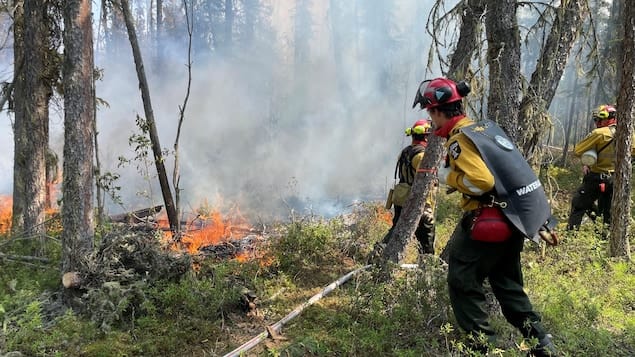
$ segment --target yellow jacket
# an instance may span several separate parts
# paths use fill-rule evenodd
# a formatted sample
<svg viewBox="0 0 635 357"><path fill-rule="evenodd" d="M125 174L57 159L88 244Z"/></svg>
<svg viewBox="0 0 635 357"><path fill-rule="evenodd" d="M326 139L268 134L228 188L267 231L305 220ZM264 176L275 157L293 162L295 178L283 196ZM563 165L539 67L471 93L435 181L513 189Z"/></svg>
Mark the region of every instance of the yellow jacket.
<svg viewBox="0 0 635 357"><path fill-rule="evenodd" d="M579 142L575 146L574 152L577 157L580 157L585 151L592 150L599 151L596 163L590 167L590 171L596 173L610 173L615 171L615 163L616 159L615 148L615 143L608 144L613 138L615 129L615 125L608 126L595 129Z"/></svg>
<svg viewBox="0 0 635 357"><path fill-rule="evenodd" d="M477 188L480 192L489 192L494 188L495 182L494 177L483 160L479 152L471 141L464 134L460 132L461 128L468 126L474 123L470 118L462 118L451 131L445 146L448 152L448 162L451 170L448 175L446 184L464 194L461 204L461 208L466 211L477 209L481 203L468 195L475 195L475 193L469 184Z"/></svg>

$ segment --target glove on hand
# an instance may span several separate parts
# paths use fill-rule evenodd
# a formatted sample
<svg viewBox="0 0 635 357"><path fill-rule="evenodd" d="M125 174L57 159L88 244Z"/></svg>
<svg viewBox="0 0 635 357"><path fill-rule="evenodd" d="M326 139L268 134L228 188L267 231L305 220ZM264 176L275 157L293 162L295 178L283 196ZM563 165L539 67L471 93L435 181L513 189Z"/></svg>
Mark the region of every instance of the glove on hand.
<svg viewBox="0 0 635 357"><path fill-rule="evenodd" d="M437 171L439 183L444 184L448 183L447 182L447 179L451 170L451 168L449 167L439 167Z"/></svg>

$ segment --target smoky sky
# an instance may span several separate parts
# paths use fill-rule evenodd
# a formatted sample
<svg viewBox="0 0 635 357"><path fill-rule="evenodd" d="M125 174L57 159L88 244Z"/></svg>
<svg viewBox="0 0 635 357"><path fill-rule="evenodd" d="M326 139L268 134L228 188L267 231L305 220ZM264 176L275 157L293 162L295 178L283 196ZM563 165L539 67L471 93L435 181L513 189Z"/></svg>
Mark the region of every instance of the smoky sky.
<svg viewBox="0 0 635 357"><path fill-rule="evenodd" d="M425 72L429 42L425 26L432 1L405 0L395 1L313 1L310 7L309 26L298 25L295 4L291 1L266 1L270 14L259 21L269 27L270 32L257 34L251 46L242 45L238 33L231 54L213 51L203 56L197 47L193 48L191 92L185 110L179 144L181 204L184 211L192 211L203 204L226 210L236 206L246 215L265 219L288 216L291 212L333 215L360 201L381 201L392 184L395 162L402 147L408 144L403 130L426 114L410 108L415 92ZM126 41L116 55L98 46L95 63L103 72L103 78L96 83L96 95L108 104L100 106L97 112L99 151L102 171L122 175L116 182L123 205L107 200L106 205L109 213L141 208L163 202L152 159L133 159L138 153L129 142L131 135L140 131L135 127L135 116L145 116L130 46ZM179 106L183 105L187 87L187 32L183 30L162 44L164 62L157 66L143 39L143 28L139 30L154 114L162 148L173 151L179 114ZM2 125L4 131L1 188L11 190L12 138L9 125ZM63 113L51 112L51 145L61 158L63 143ZM165 162L170 182L174 168L174 155L169 153ZM302 47L304 57L297 61L295 41ZM119 156L133 160L127 165L119 166ZM339 3L337 14L328 6ZM304 30L298 38L295 25ZM440 75L432 70L425 75Z"/></svg>

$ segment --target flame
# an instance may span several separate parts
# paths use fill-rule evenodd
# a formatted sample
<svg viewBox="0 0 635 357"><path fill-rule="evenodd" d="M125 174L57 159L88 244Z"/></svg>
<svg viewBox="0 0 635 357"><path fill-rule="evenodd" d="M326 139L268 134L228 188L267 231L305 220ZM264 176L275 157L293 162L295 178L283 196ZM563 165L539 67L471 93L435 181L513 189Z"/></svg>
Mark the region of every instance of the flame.
<svg viewBox="0 0 635 357"><path fill-rule="evenodd" d="M156 221L165 232L164 237L169 241L174 243L170 245L172 249L180 251L184 250L191 254L197 254L201 248L212 245L216 245L234 240L245 238L248 234L252 234L253 230L247 219L242 215L237 207L233 207L225 216L216 208L211 208L206 202L194 211L196 212L190 215L192 218L181 223L181 239L176 243L172 238L172 234L169 230L169 224L166 213L162 213ZM245 262L252 259L257 259L255 252L244 251L240 251L233 258L240 262Z"/></svg>
<svg viewBox="0 0 635 357"><path fill-rule="evenodd" d="M216 211L211 213L211 217L202 219L203 223L201 229L189 230L185 229L181 242L186 246L189 253L196 253L203 246L217 244L221 242L226 237L231 233L231 223L228 221L223 219L219 212Z"/></svg>
<svg viewBox="0 0 635 357"><path fill-rule="evenodd" d="M0 195L0 234L8 233L11 229L12 219L12 207L13 203L12 196Z"/></svg>

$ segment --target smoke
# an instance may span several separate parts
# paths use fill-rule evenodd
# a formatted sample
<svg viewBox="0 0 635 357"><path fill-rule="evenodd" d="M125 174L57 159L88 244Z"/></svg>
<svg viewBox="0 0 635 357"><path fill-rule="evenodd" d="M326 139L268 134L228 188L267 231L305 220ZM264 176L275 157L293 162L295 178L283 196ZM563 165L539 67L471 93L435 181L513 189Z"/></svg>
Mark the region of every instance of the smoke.
<svg viewBox="0 0 635 357"><path fill-rule="evenodd" d="M193 57L191 91L178 144L180 183L183 210L192 211L204 203L226 209L236 206L246 215L265 219L288 216L292 212L333 215L360 201L383 200L392 181L397 155L406 143L403 130L422 115L409 108L420 79L413 73L421 73L427 62L425 45L428 41L423 30L427 16L418 0L408 0L393 6L389 34L367 22L385 16L385 8L366 3L356 16L340 16L337 30L332 28L334 15L323 2L315 2L312 9L309 55L301 67L293 64L294 1L274 1L271 42L256 42L252 48L238 48L229 56L213 55ZM121 175L114 185L124 205L107 200L108 213L112 214L163 203L150 150L147 159L140 159L129 138L140 131L135 126L136 115L144 117L137 77L129 46L126 42L116 57L101 52L95 59L105 76L96 84L97 96L109 104L99 108L97 114L101 171ZM145 52L144 58L161 146L171 152L174 147L180 107L184 102L187 85L187 35L184 30L178 42L165 44L163 52L171 55L159 68ZM349 40L355 29L361 27L357 40L344 43L340 48L341 62L335 60L334 31L343 31L341 38ZM53 146L61 157L62 126L52 126ZM170 152L164 161L171 182L174 165L174 154ZM121 167L120 156L132 161ZM0 176L1 182L10 182L11 178ZM354 6L344 0L342 7Z"/></svg>

